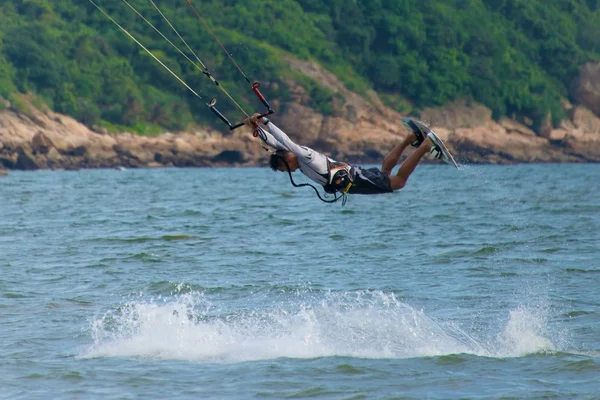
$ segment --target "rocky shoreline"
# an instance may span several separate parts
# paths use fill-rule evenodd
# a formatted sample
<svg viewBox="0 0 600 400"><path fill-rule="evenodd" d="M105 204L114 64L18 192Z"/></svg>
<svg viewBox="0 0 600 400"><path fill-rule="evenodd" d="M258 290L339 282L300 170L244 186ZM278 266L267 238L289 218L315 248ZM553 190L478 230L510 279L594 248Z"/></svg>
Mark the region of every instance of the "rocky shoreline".
<svg viewBox="0 0 600 400"><path fill-rule="evenodd" d="M91 168L119 168L246 166L266 165L267 153L246 128L239 129L227 136L209 128L199 128L179 133L166 133L153 138L125 133L113 135L99 130L93 130L69 117L46 110L40 111L31 106L27 113L15 111L7 103L7 109L0 113L0 170L72 169ZM587 80L584 67L578 91L583 102L579 105L563 104L569 117L553 128L548 120L539 133L534 132L527 121L517 121L506 118L496 121L492 119L490 110L480 105L459 101L442 108L422 110L420 118L427 123L445 140L459 162L503 164L516 163L547 163L600 162L600 118L592 111L594 105L600 104L593 95L600 81L600 65L591 65ZM354 163L379 163L387 153L406 133L399 121L402 115L384 106L375 93L370 93L370 100L349 91L331 74L312 63L289 60L296 69L309 76L319 76L322 84L342 95L332 115L326 116L316 113L302 87L289 83L295 96L292 102L281 104L273 100L272 105L280 112L272 119L295 140L344 161Z"/></svg>
<svg viewBox="0 0 600 400"><path fill-rule="evenodd" d="M182 133L168 133L155 137L146 137L126 133L115 135L95 132L66 116L50 112L27 116L13 111L5 111L0 114L0 169L15 170L103 168L203 167L220 166L254 166L266 164L268 155L248 130L242 129L226 137L217 131L204 130ZM562 122L560 128L551 131L548 137L539 136L525 125L509 119L493 121L488 110L482 107L469 109L477 115L467 121L452 121L459 119L461 105L453 105L454 110L425 110L423 120L436 121L431 126L443 138L461 163L489 163L494 164L531 163L600 162L600 120L585 108L577 107L572 110L572 119ZM292 117L286 114L274 119L295 140L342 160L354 163L379 163L385 155L405 133L398 121L381 124L367 120L350 123L346 120L320 122L321 125L336 126L327 133L327 128L321 128L318 135L307 140L305 132L316 132L309 127L291 126ZM304 124L310 124L310 120L305 119ZM296 115L302 110L295 109Z"/></svg>

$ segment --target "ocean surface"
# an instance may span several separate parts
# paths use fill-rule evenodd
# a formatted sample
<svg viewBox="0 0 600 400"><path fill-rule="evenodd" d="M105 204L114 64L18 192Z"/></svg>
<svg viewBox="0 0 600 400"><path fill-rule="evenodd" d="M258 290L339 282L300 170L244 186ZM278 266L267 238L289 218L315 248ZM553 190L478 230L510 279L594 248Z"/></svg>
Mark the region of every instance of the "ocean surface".
<svg viewBox="0 0 600 400"><path fill-rule="evenodd" d="M249 398L410 399L600 399L600 165L463 166L459 171L445 165L420 165L403 191L379 196L351 196L346 206L322 204L310 188L292 188L286 175L265 168L207 169L109 170L11 172L0 181L0 399L245 399Z"/></svg>

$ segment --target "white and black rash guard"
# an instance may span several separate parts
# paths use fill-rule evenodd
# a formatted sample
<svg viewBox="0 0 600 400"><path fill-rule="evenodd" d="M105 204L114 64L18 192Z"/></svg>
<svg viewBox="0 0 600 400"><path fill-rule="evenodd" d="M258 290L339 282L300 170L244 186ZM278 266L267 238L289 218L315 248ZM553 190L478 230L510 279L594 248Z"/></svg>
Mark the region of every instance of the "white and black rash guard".
<svg viewBox="0 0 600 400"><path fill-rule="evenodd" d="M279 150L286 150L291 152L297 156L301 172L315 182L321 185L328 185L329 177L328 160L335 163L335 161L320 153L312 149L305 146L301 146L295 143L281 130L271 122L267 120L266 125L267 129L259 129L259 136L263 142L272 147Z"/></svg>
<svg viewBox="0 0 600 400"><path fill-rule="evenodd" d="M281 130L271 122L267 120L264 124L269 130L261 128L258 133L262 141L269 146L278 150L288 150L297 156L300 169L302 173L315 182L325 187L326 192L333 193L329 190L345 193L368 194L393 193L388 175L383 173L377 168L364 169L336 161L306 146L300 146L295 143Z"/></svg>

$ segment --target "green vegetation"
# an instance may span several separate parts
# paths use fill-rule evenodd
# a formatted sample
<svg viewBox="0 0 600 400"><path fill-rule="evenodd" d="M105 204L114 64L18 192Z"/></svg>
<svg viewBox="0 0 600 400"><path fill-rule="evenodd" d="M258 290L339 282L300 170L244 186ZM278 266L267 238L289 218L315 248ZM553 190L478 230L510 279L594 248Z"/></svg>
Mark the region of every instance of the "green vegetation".
<svg viewBox="0 0 600 400"><path fill-rule="evenodd" d="M583 62L600 59L600 0L194 0L194 4L250 78L262 81L268 99L287 99L291 94L284 83L289 76L305 86L317 110L330 115L339 97L309 78L290 70L284 57L291 56L316 61L338 76L348 88L364 94L371 87L380 93L385 102L405 112L446 103L460 97L479 101L492 109L495 117L521 114L539 122L550 112L555 119L562 117L561 99L568 97L568 88ZM91 126L97 124L113 131L122 127L152 135L163 129L182 129L194 123L216 122L210 110L86 0L12 0L0 4L0 95L21 107L20 94L28 93L58 112L68 114ZM263 110L245 81L183 0L154 0L212 72L246 110ZM243 116L219 90L142 20L122 1L94 0L206 99L218 98L218 108L235 123ZM176 44L181 43L148 0L127 0Z"/></svg>

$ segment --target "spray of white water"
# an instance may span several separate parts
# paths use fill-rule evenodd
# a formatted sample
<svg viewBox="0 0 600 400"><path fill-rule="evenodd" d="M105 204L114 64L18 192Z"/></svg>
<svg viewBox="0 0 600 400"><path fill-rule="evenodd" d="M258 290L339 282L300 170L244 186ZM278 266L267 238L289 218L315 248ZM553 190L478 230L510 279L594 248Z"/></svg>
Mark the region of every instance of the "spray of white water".
<svg viewBox="0 0 600 400"><path fill-rule="evenodd" d="M94 343L85 353L83 357L142 357L210 362L235 362L281 358L310 358L330 356L346 356L366 358L406 358L464 353L495 357L514 357L537 352L555 350L552 342L544 336L546 325L544 310L523 307L510 311L504 330L495 335L495 339L480 339L458 328L456 323L436 320L400 301L392 294L380 292L328 293L316 302L298 298L286 304L240 312L220 312L200 293L181 294L167 299L144 301L130 301L98 318L92 319L91 330Z"/></svg>

